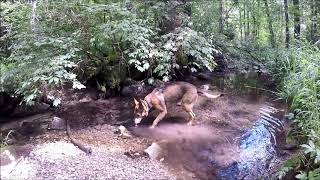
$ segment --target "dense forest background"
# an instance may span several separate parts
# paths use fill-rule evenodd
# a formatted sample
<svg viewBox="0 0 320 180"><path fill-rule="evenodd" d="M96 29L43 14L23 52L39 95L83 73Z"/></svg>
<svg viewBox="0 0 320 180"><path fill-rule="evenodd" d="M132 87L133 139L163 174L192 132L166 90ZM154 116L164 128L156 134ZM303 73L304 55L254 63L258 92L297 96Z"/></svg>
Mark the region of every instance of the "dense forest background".
<svg viewBox="0 0 320 180"><path fill-rule="evenodd" d="M293 122L294 127L290 135L291 140L303 144L303 153L287 162L279 173L279 178L292 169L298 172L296 178L305 179L319 178L320 174L320 56L320 1L316 0L187 0L88 0L32 1L2 0L0 11L0 91L16 96L22 97L24 102L31 104L39 100L46 91L66 84L75 89L79 89L94 85L102 91L109 89L118 91L127 79L144 80L151 84L157 80L168 81L186 73L208 70L243 72L252 70L270 74L277 85L277 96L287 101L290 107L289 119ZM59 97L53 97L55 104L59 104Z"/></svg>

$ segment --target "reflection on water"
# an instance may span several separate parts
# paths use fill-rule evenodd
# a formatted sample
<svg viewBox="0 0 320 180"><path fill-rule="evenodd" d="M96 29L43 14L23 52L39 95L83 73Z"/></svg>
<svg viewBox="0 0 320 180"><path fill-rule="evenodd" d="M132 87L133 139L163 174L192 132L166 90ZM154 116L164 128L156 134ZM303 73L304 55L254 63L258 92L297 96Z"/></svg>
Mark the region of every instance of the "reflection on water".
<svg viewBox="0 0 320 180"><path fill-rule="evenodd" d="M270 80L266 75L255 72L248 72L250 73L236 74L229 74L220 76L216 76L211 80L211 84L215 86L224 91L228 91L238 95L250 95L259 96L264 94L271 91L266 90L268 87L271 81Z"/></svg>
<svg viewBox="0 0 320 180"><path fill-rule="evenodd" d="M282 121L282 117L278 112L277 105L273 103L269 103L277 97L269 90L272 86L271 81L266 75L255 72L251 72L243 74L229 74L221 76L216 76L211 80L211 84L217 87L221 90L232 94L236 96L245 96L248 100L259 101L263 100L263 104L260 110L260 115L253 127L244 133L240 138L238 146L239 146L239 158L227 167L223 167L218 170L218 179L259 179L259 177L263 177L263 174L267 172L268 168L274 164L280 151L279 147L282 147L285 143L284 125Z"/></svg>
<svg viewBox="0 0 320 180"><path fill-rule="evenodd" d="M276 160L277 156L279 153L279 149L285 142L285 137L283 133L283 122L279 119L272 115L278 110L269 105L264 105L260 110L260 116L255 124L252 129L251 129L242 135L240 140L239 147L240 151L239 155L239 159L229 166L224 168L220 169L218 177L220 179L256 179L263 176L264 173L266 173L269 167L272 166L272 162Z"/></svg>

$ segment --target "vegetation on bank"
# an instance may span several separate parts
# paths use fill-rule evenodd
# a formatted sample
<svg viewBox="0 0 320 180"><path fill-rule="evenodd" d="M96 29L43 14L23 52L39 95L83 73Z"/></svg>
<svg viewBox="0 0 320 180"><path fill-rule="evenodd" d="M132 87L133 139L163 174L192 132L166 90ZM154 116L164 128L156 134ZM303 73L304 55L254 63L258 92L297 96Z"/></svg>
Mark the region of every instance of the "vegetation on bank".
<svg viewBox="0 0 320 180"><path fill-rule="evenodd" d="M319 46L320 4L317 0L285 0L281 1L269 0L220 0L214 1L202 0L198 1L174 0L159 1L123 0L84 0L38 1L34 4L23 1L2 1L0 8L0 91L23 97L24 101L31 104L49 90L70 83L74 89L82 89L91 82L95 82L107 89L119 89L127 78L146 81L151 83L156 79L167 81L185 72L193 72L205 69L214 70L219 60L221 52L228 59L229 67L242 71L253 70L271 74L278 84L279 96L287 101L290 107L289 117L295 127L290 133L290 139L302 145L304 153L286 163L279 173L280 178L291 170L299 171L296 177L302 179L315 179L320 177L320 54ZM52 97L58 101L60 97Z"/></svg>
<svg viewBox="0 0 320 180"><path fill-rule="evenodd" d="M290 113L288 115L289 120L293 123L294 128L290 131L289 136L290 140L298 144L302 144L303 153L299 153L298 155L287 162L283 165L282 169L279 173L279 177L283 177L288 172L292 170L296 171L300 170L296 178L301 179L316 179L320 178L320 170L319 166L320 160L320 53L319 48L308 45L302 45L298 47L293 46L287 49L283 50L277 52L277 56L270 66L272 71L272 74L279 79L279 97L286 100L289 106Z"/></svg>
<svg viewBox="0 0 320 180"><path fill-rule="evenodd" d="M96 3L85 1L67 1L41 2L37 4L35 21L32 25L32 6L22 3L11 4L7 3L3 5L3 13L4 24L11 28L10 33L6 39L6 43L9 48L1 64L3 75L2 79L4 91L13 92L24 95L24 100L29 103L42 92L40 88L48 88L61 85L65 82L72 82L75 88L83 88L79 81L85 83L92 78L108 88L118 88L126 77L138 79L145 78L160 78L166 81L179 70L188 68L193 71L205 67L212 70L216 64L212 55L214 49L210 39L206 39L204 34L181 24L188 23L188 19L182 21L174 20L164 23L179 23L179 27L172 31L167 30L172 24L162 25L162 19L169 13L170 4L160 2L138 3ZM186 4L177 4L175 8L185 8Z"/></svg>

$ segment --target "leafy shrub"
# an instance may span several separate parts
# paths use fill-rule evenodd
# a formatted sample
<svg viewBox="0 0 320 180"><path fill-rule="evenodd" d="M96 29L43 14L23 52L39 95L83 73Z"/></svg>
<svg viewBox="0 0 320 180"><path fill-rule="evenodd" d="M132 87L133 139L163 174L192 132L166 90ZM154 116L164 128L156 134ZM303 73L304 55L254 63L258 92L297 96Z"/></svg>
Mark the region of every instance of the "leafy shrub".
<svg viewBox="0 0 320 180"><path fill-rule="evenodd" d="M307 144L300 145L302 146L304 151L298 154L297 156L293 157L282 165L281 169L278 173L278 178L280 179L284 178L286 174L290 171L295 170L295 171L299 170L296 176L294 176L298 179L308 180L309 179L319 179L320 177L320 146L319 148L320 138L318 134L317 134L313 131L312 130L309 136L310 139Z"/></svg>
<svg viewBox="0 0 320 180"><path fill-rule="evenodd" d="M282 67L286 75L283 80L282 86L282 90L280 94L281 97L288 100L291 104L291 108L295 113L295 121L300 128L308 135L312 129L313 130L320 135L320 95L320 70L319 63L320 55L319 51L314 50L309 47L301 47L301 49L292 49L288 51L288 53L283 56Z"/></svg>
<svg viewBox="0 0 320 180"><path fill-rule="evenodd" d="M37 31L32 31L27 17L31 10L26 4L19 4L16 9L12 10L14 13L7 16L6 22L11 24L13 28L11 32L12 34L11 38L12 42L10 56L1 62L1 91L14 92L17 94L22 95L27 103L32 104L34 99L40 95L43 87L49 88L63 85L66 82L72 82L74 88L80 89L84 87L77 79L75 74L71 71L76 67L76 63L79 57L77 53L81 50L77 47L79 43L72 37L61 36L56 36L47 32L46 29L37 29ZM21 11L26 15L24 18L20 18L19 11ZM44 17L39 16L40 19Z"/></svg>
<svg viewBox="0 0 320 180"><path fill-rule="evenodd" d="M118 88L126 77L130 76L130 68L133 67L140 72L146 72L148 78L156 77L168 81L177 69L186 68L192 71L204 68L211 70L216 66L212 54L214 49L211 41L203 34L186 27L185 24L170 33L163 34L160 28L163 15L160 11L167 8L169 2L142 3L138 1L126 3L119 2L102 4L85 1L39 1L36 12L35 24L31 27L30 19L32 12L30 5L26 4L9 5L5 3L9 10L4 11L4 22L13 28L9 37L11 42L10 54L1 63L1 91L13 92L23 96L26 102L31 103L48 88L53 88L68 83L73 83L75 89L86 87L80 83L92 79L98 80L101 85L110 88ZM185 62L177 61L182 56ZM171 12L167 9L164 14Z"/></svg>
<svg viewBox="0 0 320 180"><path fill-rule="evenodd" d="M296 177L299 179L315 179L319 178L320 174L319 170L320 146L319 136L320 132L320 56L320 52L314 47L307 45L303 45L300 47L293 47L276 53L275 59L269 61L269 67L274 76L281 81L279 96L284 99L289 103L290 109L294 114L293 121L296 127L291 134L292 138L303 144L305 158L299 158L304 160L291 166L285 166L284 171L298 167L302 169Z"/></svg>
<svg viewBox="0 0 320 180"><path fill-rule="evenodd" d="M192 61L190 61L188 65L190 65L192 71L196 71L195 67L200 69L205 68L211 70L216 66L216 64L212 55L214 50L213 46L210 41L207 40L204 35L189 28L178 28L173 33L169 33L163 36L165 44L164 43L163 47L168 53L170 55L175 56L169 59L176 59L175 55L180 51L185 55L193 57ZM179 67L179 64L173 64L173 67ZM157 68L154 70L157 71Z"/></svg>

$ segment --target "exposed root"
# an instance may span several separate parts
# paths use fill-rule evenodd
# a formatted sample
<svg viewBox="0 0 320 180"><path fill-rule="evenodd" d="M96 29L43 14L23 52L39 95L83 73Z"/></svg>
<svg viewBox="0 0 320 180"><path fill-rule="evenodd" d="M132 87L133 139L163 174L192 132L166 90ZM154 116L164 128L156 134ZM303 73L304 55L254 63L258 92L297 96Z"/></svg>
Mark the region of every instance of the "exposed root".
<svg viewBox="0 0 320 180"><path fill-rule="evenodd" d="M66 127L67 131L67 134L71 142L81 150L85 152L87 154L91 154L92 152L92 151L91 147L86 147L82 144L81 143L74 140L71 136L70 130L70 126L68 122L68 120L66 120L66 124L67 128Z"/></svg>

